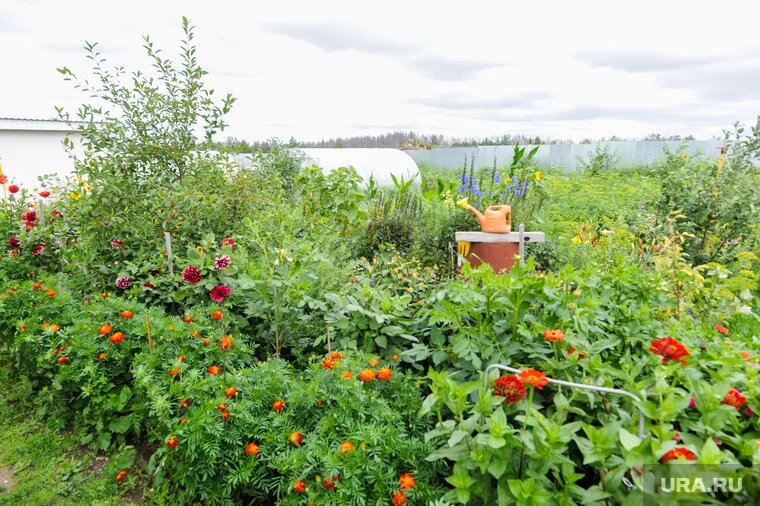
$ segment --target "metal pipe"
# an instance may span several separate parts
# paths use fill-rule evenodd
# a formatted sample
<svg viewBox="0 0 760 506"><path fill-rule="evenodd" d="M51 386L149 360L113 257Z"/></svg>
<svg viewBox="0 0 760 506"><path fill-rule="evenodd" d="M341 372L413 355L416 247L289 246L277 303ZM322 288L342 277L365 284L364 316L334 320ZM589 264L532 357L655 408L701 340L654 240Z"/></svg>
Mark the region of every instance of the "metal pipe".
<svg viewBox="0 0 760 506"><path fill-rule="evenodd" d="M554 379L547 377L548 382L558 384L558 385L611 394L625 396L635 401L640 414L638 428L639 438L643 440L645 433L645 419L643 410L640 405L641 401L639 397L632 393L624 390L577 383ZM497 369L513 373L518 375L522 370L499 364L492 364L487 367L484 372L484 377L483 384L484 390L488 390L488 375L491 370Z"/></svg>

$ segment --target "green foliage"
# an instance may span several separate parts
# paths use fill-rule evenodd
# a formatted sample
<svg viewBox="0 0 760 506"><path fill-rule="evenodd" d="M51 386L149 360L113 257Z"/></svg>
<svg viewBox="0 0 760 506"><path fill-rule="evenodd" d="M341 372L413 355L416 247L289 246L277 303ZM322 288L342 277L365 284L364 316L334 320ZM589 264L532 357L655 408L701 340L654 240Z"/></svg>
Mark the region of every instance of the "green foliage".
<svg viewBox="0 0 760 506"><path fill-rule="evenodd" d="M593 151L588 153L586 159L579 157L577 159L579 166L583 172L591 176L599 176L600 174L612 171L619 161L619 157L610 151L610 144L597 143Z"/></svg>

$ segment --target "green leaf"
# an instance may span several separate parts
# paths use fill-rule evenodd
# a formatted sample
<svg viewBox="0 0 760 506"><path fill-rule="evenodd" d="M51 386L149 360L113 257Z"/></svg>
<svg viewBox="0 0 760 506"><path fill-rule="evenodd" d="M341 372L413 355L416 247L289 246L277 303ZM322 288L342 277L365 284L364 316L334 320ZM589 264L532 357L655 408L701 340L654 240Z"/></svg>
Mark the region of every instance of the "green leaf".
<svg viewBox="0 0 760 506"><path fill-rule="evenodd" d="M623 447L626 451L630 451L641 444L641 440L636 436L632 434L625 429L621 427L619 430L619 436L620 442Z"/></svg>
<svg viewBox="0 0 760 506"><path fill-rule="evenodd" d="M698 464L718 464L722 462L724 455L712 438L707 438L700 452L698 460Z"/></svg>

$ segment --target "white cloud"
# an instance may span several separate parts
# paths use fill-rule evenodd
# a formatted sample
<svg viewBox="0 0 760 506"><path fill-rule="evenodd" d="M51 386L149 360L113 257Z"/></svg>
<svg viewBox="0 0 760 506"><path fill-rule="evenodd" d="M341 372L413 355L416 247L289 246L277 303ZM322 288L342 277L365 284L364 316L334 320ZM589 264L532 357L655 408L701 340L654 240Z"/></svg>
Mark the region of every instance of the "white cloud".
<svg viewBox="0 0 760 506"><path fill-rule="evenodd" d="M625 4L599 0L579 2L544 1L539 4L515 4L511 2L404 2L392 0L375 5L353 2L267 2L136 1L125 4L84 1L73 2L4 0L0 6L0 116L53 117L55 104L73 109L82 98L54 70L65 65L82 74L88 69L84 54L77 51L84 40L99 41L109 62L133 68L146 68L141 36L148 34L168 54L176 53L182 15L187 15L195 26L199 60L210 72L208 80L220 95L229 91L237 97L226 134L253 140L271 137L311 139L382 132L395 127L464 137L516 133L577 139L589 136L642 136L651 132L712 136L736 120L753 121L759 111L760 45L755 36L760 4L752 0L731 2L731 16L722 16L713 2L656 2L649 0Z"/></svg>

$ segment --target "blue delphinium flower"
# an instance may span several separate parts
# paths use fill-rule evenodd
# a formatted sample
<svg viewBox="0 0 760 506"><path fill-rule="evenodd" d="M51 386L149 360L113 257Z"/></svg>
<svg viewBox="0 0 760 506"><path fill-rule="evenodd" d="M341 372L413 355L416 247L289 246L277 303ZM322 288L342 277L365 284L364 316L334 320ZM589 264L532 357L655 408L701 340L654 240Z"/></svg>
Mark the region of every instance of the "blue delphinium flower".
<svg viewBox="0 0 760 506"><path fill-rule="evenodd" d="M517 183L517 176L515 175L513 175L511 179L512 179L512 183L515 184Z"/></svg>
<svg viewBox="0 0 760 506"><path fill-rule="evenodd" d="M495 183L499 183L501 180L501 176L499 172L495 172L494 174L493 181Z"/></svg>
<svg viewBox="0 0 760 506"><path fill-rule="evenodd" d="M473 190L473 195L474 193L475 197L481 197L485 194L482 191L476 188L476 189Z"/></svg>
<svg viewBox="0 0 760 506"><path fill-rule="evenodd" d="M469 183L470 179L469 175L464 174L461 178L462 183L466 184Z"/></svg>

